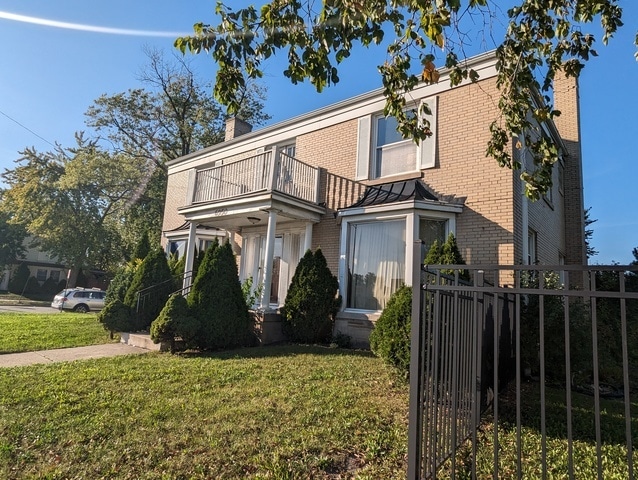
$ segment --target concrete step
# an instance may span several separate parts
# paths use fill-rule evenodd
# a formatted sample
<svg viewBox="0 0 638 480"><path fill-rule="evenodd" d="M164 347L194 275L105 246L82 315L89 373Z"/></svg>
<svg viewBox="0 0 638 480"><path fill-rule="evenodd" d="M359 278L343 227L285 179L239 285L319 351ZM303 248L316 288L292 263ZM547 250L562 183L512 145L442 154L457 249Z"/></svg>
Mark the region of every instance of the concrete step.
<svg viewBox="0 0 638 480"><path fill-rule="evenodd" d="M150 337L150 334L145 332L131 333L125 332L121 332L120 335L121 339L120 342L125 344L142 348L149 350L156 351L168 351L170 346L163 344L154 344Z"/></svg>

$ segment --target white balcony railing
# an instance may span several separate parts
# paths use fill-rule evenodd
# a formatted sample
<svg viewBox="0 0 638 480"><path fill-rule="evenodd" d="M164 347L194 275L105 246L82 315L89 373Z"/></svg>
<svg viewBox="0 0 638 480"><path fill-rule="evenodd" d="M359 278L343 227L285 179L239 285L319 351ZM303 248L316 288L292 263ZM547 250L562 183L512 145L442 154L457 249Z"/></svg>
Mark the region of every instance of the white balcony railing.
<svg viewBox="0 0 638 480"><path fill-rule="evenodd" d="M283 153L273 154L272 150L245 159L201 170L193 170L187 204L214 202L261 191L266 192L276 191L313 203L319 203L319 168L311 166Z"/></svg>

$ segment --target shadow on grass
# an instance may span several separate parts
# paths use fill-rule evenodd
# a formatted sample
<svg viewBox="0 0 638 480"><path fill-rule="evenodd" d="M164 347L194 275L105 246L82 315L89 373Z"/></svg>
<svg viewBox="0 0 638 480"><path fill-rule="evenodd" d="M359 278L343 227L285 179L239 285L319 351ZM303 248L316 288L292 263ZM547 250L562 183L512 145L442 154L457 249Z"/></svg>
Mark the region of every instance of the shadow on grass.
<svg viewBox="0 0 638 480"><path fill-rule="evenodd" d="M183 358L211 358L223 360L232 360L244 358L248 359L278 357L286 357L309 354L327 356L344 356L375 357L369 350L335 348L330 346L316 345L290 344L278 344L266 346L248 347L221 351L207 352L189 351L176 353L176 356Z"/></svg>
<svg viewBox="0 0 638 480"><path fill-rule="evenodd" d="M626 427L624 398L600 398L601 443L612 445L626 445ZM573 440L596 444L594 396L572 392L571 424ZM546 437L564 440L568 437L567 428L568 422L566 392L565 388L546 387L545 396ZM541 433L541 389L539 383L523 383L521 387L521 425ZM516 401L515 386L512 382L507 391L500 396L499 418L503 425L512 429L516 429ZM632 441L635 446L638 441L638 397L632 395L630 399Z"/></svg>

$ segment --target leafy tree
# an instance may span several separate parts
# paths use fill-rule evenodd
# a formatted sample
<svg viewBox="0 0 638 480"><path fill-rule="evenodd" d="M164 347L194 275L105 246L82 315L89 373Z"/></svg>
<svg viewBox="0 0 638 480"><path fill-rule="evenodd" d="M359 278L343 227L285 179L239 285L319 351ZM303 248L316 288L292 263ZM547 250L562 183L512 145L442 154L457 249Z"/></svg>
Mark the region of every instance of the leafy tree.
<svg viewBox="0 0 638 480"><path fill-rule="evenodd" d="M253 330L253 323L244 300L238 276L237 266L231 247L228 242L220 246L216 240L207 250L188 297L188 304L199 325L199 331L196 341L198 348L209 350L251 345L255 343L255 336Z"/></svg>
<svg viewBox="0 0 638 480"><path fill-rule="evenodd" d="M141 305L137 315L136 331L148 328L153 320L157 317L164 306L173 288L173 280L164 251L159 247L152 250L146 257L136 271L132 281L125 295L124 304L130 307L134 312L137 308L139 299ZM138 298L138 292L146 289L145 296Z"/></svg>
<svg viewBox="0 0 638 480"><path fill-rule="evenodd" d="M11 223L12 216L10 213L0 210L0 270L4 267L14 262L19 258L23 258L25 251L23 244L26 237L26 232L23 226Z"/></svg>
<svg viewBox="0 0 638 480"><path fill-rule="evenodd" d="M338 310L341 300L338 296L338 280L330 271L321 249L317 249L314 254L309 249L297 266L287 293L284 305L281 310L283 332L292 341L305 343L324 342L331 338L334 317Z"/></svg>
<svg viewBox="0 0 638 480"><path fill-rule="evenodd" d="M197 334L199 325L195 318L190 313L186 299L181 294L173 294L169 299L157 318L151 325L150 336L154 343L169 342L171 354L176 351L176 337L182 338L186 345L193 344Z"/></svg>
<svg viewBox="0 0 638 480"><path fill-rule="evenodd" d="M67 149L57 146L54 151L41 153L29 147L23 151L17 167L6 171L1 175L9 187L4 193L0 209L13 215L11 221L24 226L27 232L35 238L36 246L52 254L72 269L69 285L74 287L79 269L85 266L106 269L121 259L121 245L117 227L131 195L139 186L141 171L129 158L122 155L112 155L99 148L95 142L87 141L78 133L76 147Z"/></svg>
<svg viewBox="0 0 638 480"><path fill-rule="evenodd" d="M123 234L125 244L130 251L142 232L148 232L152 243L159 241L167 179L166 162L194 151L223 141L227 116L224 108L210 96L211 86L197 78L189 63L177 54L168 58L159 50L147 49L148 64L139 77L144 87L110 95L101 95L86 112L87 124L108 138L116 152L129 156L142 166L143 177L125 215ZM243 119L256 126L264 124L271 117L264 112L264 91L253 82L242 88L239 112Z"/></svg>
<svg viewBox="0 0 638 480"><path fill-rule="evenodd" d="M589 226L598 221L595 219L591 219L591 207L588 208L584 210L584 216L585 238L586 251L587 257L590 258L598 254L598 251L592 246L592 241L594 230Z"/></svg>
<svg viewBox="0 0 638 480"><path fill-rule="evenodd" d="M390 298L370 335L370 345L372 352L397 371L401 377L407 379L409 375L410 361L410 339L412 304L412 288L407 286L401 286Z"/></svg>
<svg viewBox="0 0 638 480"><path fill-rule="evenodd" d="M449 68L451 85L457 85L467 79L475 82L480 76L462 61L471 38L479 38L482 46L493 34L494 17L503 17L497 2L490 0L467 0L416 1L410 0L376 1L344 0L339 2L285 1L271 0L259 8L252 5L235 11L219 2L216 11L220 20L217 25L194 24L194 35L177 39L174 45L183 52L209 52L218 65L214 90L215 96L233 112L239 110L241 93L249 80L263 76L262 64L279 51L286 51L288 63L283 73L294 84L308 80L320 91L339 80L338 66L348 58L357 44L367 47L384 43L387 47L387 59L379 68L386 98L384 113L397 117L401 134L419 141L431 135L428 121L419 121L420 113L429 113L427 108L410 101L410 92L421 83L436 83L440 76L436 65ZM600 20L604 45L621 25L622 11L615 0L580 1L566 0L519 0L506 14L507 27L503 40L496 42L500 116L490 126L491 138L486 151L502 166L518 169L522 166L511 153L511 137L524 138L534 158L535 169L521 174L526 183L527 196L538 199L551 185L551 170L558 157L558 148L541 134L544 124L560 113L551 106L550 93L555 75L562 70L567 76L577 77L591 56L596 55L594 35L584 29L595 20ZM545 105L537 105L533 94L536 90L544 93ZM387 42L385 34L394 34L394 38Z"/></svg>

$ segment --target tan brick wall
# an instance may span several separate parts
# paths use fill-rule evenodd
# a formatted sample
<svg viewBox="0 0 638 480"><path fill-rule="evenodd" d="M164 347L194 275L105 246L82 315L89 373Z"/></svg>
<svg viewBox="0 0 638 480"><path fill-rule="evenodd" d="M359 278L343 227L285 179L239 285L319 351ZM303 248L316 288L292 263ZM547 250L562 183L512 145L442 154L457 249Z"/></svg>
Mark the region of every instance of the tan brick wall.
<svg viewBox="0 0 638 480"><path fill-rule="evenodd" d="M357 120L355 119L299 136L296 140L296 157L309 164L322 167L321 192L320 198L326 200L326 213L318 224L313 227L312 249L321 248L330 269L336 275L338 271L339 249L339 243L341 228L336 221L335 214L339 208L347 207L357 201L365 188L363 184L351 180L355 175L357 150Z"/></svg>
<svg viewBox="0 0 638 480"><path fill-rule="evenodd" d="M565 254L567 264L586 264L587 260L584 239L584 204L580 134L580 115L578 85L577 80L572 78L568 79L560 72L556 77L554 83L554 105L557 110L561 111L561 115L555 118L555 123L566 146L568 155L565 159L564 183L565 187L565 235L566 239Z"/></svg>
<svg viewBox="0 0 638 480"><path fill-rule="evenodd" d="M424 170L424 181L439 195L454 195L460 198L465 197L465 207L463 213L457 217L457 240L462 254L467 263L475 264L514 263L514 206L512 202L515 176L510 170L499 167L493 159L486 157L485 153L490 134L488 126L498 115L496 107L498 95L493 78L479 83L445 92L439 96L438 113L438 155L436 168Z"/></svg>
<svg viewBox="0 0 638 480"><path fill-rule="evenodd" d="M166 206L170 208L164 208L163 227L163 231L171 230L178 227L184 223L184 217L177 212L177 208L185 205L188 187L189 177L189 171L185 171L170 175L169 174L167 183ZM166 247L166 238L162 237L162 245Z"/></svg>

